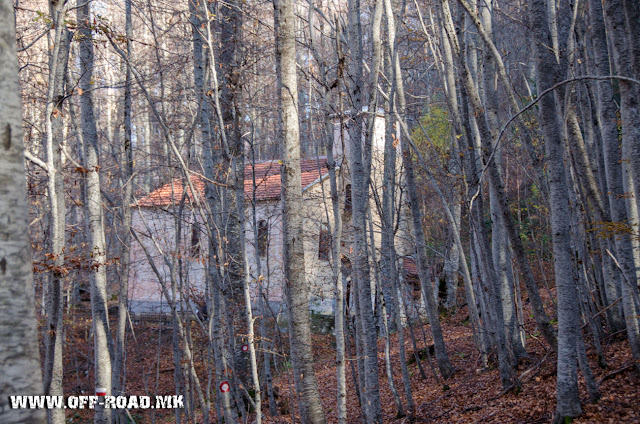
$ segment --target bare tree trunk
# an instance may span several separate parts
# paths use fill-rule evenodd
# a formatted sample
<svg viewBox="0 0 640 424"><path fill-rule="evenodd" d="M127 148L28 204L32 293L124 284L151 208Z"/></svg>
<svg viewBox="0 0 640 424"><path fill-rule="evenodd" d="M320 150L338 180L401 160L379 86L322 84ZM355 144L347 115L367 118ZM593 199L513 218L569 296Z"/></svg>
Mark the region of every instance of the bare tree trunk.
<svg viewBox="0 0 640 424"><path fill-rule="evenodd" d="M539 118L545 141L549 174L550 189L551 221L553 236L553 246L558 306L558 342L556 410L556 422L563 422L568 418L576 417L581 413L581 409L577 377L577 346L580 336L580 324L577 300L578 295L573 275L573 267L569 239L570 230L569 197L564 165L564 147L566 143L566 131L560 118L563 96L555 93L541 98ZM536 42L537 77L540 90L544 90L554 85L562 76L554 52L543 46L552 46L552 38L546 0L532 0L530 7L531 20L536 23L533 31Z"/></svg>
<svg viewBox="0 0 640 424"><path fill-rule="evenodd" d="M259 223L257 222L256 207L257 200L256 193L258 186L255 169L256 164L255 139L253 136L254 130L252 126L251 153L252 179L252 224L254 244L254 258L256 266L256 274L258 278L257 284L258 288L258 308L262 317L260 329L260 343L263 354L263 370L267 385L267 393L270 412L272 416L277 416L277 407L273 391L271 367L272 357L267 339L267 322L266 318L269 307L264 288L266 282L268 285L269 263L267 258L267 275L265 279L262 269L262 260L260 256L259 245L261 236L259 232ZM266 243L266 255L268 258L269 252L269 236L267 231L265 243ZM251 326L250 331L254 331ZM248 270L245 271L248 276ZM244 301L251 300L249 298Z"/></svg>
<svg viewBox="0 0 640 424"><path fill-rule="evenodd" d="M440 371L444 379L448 378L453 374L454 370L449 360L441 328L433 290L429 276L428 269L428 262L426 252L426 244L419 206L420 202L416 189L415 176L413 166L413 161L408 141L405 142L407 135L401 139L403 160L407 185L407 189L412 213L418 270L425 301L425 305L433 337L436 357Z"/></svg>
<svg viewBox="0 0 640 424"><path fill-rule="evenodd" d="M208 17L210 12L206 1L196 3L190 2L191 21L194 29L193 40L194 64L194 82L200 103L200 123L203 152L203 165L205 176L208 180L205 186L205 204L208 209L205 217L209 246L207 273L208 290L210 297L207 301L207 309L209 313L208 330L215 368L216 387L229 379L227 344L224 340L223 329L226 322L222 296L222 277L219 272L225 268L216 258L221 258L220 240L215 229L222 229L221 208L221 195L212 182L222 178L216 170L221 161L221 154L214 142L214 137L211 130L212 107L205 99L205 93L209 77L213 80L215 90L214 97L217 106L218 94L213 55L210 23ZM217 391L218 408L222 410L225 422L232 423L237 422L238 413L232 403L232 395L230 391ZM201 31L205 30L209 51L203 51L205 39ZM221 128L221 138L226 139L225 131ZM214 75L210 76L205 70Z"/></svg>
<svg viewBox="0 0 640 424"><path fill-rule="evenodd" d="M419 276L422 286L429 288L424 292L426 308L433 338L436 358L441 373L444 379L447 379L455 372L450 362L444 341L436 304L428 273L427 265L426 244L419 206L420 202L417 194L413 162L410 145L410 134L405 125L401 125L406 136L401 137L402 160L405 170L405 178L412 218ZM406 104L398 51L394 47L392 64L395 68L396 76L395 80L398 104L396 112L400 117L404 116ZM388 25L392 19L387 11Z"/></svg>
<svg viewBox="0 0 640 424"><path fill-rule="evenodd" d="M460 219L456 216L457 210L451 207L430 172L428 176L433 187L436 191L442 203L451 227L454 241L461 256L460 262L465 288L465 294L467 301L471 323L474 329L474 337L478 348L481 353L482 363L487 364L487 340L478 311L475 291L474 290L472 276L464 256L464 251L460 235L461 231ZM441 79L446 82L446 94L447 104L453 117L453 125L456 135L462 135L463 140L471 137L470 131L465 130L468 126L463 121L458 104L458 88L455 77L453 56L450 43L441 24L441 35L443 62ZM456 139L457 149L460 152L460 143ZM428 36L427 30L423 23L423 32ZM467 103L463 101L463 106L467 108ZM471 155L465 155L467 159Z"/></svg>
<svg viewBox="0 0 640 424"><path fill-rule="evenodd" d="M122 159L124 172L120 179L123 186L122 207L122 227L124 232L122 240L123 245L121 256L120 283L118 298L118 319L115 345L112 384L114 395L124 395L125 391L124 373L125 369L125 341L128 312L128 295L131 237L130 229L132 220L131 204L133 203L133 168L132 123L132 74L129 64L126 68L124 102L124 155ZM132 0L125 0L127 47L127 56L131 59L131 43L133 35L131 12Z"/></svg>
<svg viewBox="0 0 640 424"><path fill-rule="evenodd" d="M484 42L487 54L492 57L496 68L498 78L507 92L509 103L513 113L519 110L519 105L516 93L508 76L506 67L498 50L493 41L491 31L486 31L485 26L480 18L471 4L464 0L457 0L466 11L469 17L476 27L478 34ZM520 129L527 152L536 171L536 183L544 194L544 198L548 198L548 185L540 157L533 143L533 137L521 117L517 117L515 121ZM488 7L482 5L483 14L486 14Z"/></svg>
<svg viewBox="0 0 640 424"><path fill-rule="evenodd" d="M28 223L28 214L24 162L24 152L20 95L13 2L8 0L1 0L0 5L0 97L0 144L2 151L0 158L0 228L0 390L3 395L0 401L0 421L8 424L29 422L39 424L45 422L45 412L40 409L14 409L10 407L8 395L41 395L43 392L34 299L34 294Z"/></svg>
<svg viewBox="0 0 640 424"><path fill-rule="evenodd" d="M455 240L456 236L452 235L444 266L444 272L445 276L447 293L444 305L447 309L452 311L456 309L457 305L457 298L459 274L461 256L461 252ZM456 224L456 227L451 226L451 231L455 231L455 228L460 228L462 208L460 196L455 186L451 191L453 199L450 205L453 210L452 215ZM457 158L451 161L450 171L453 175L458 174L456 168L459 155L454 152L451 156Z"/></svg>
<svg viewBox="0 0 640 424"><path fill-rule="evenodd" d="M494 265L499 281L499 290L503 312L505 328L517 363L517 358L526 356L526 351L519 338L515 321L515 311L512 261L505 223L505 219L499 205L499 194L496 185L490 185L490 207L492 218L492 234L491 243ZM498 116L499 102L496 76L498 64L491 53L491 49L488 45L484 48L485 52L482 70L484 101L487 111L486 116L492 138L491 144L495 158L495 164L501 181L503 164L502 155L502 145L498 143L499 120ZM492 19L493 7L490 3L480 9L480 13L486 36L493 38L493 23Z"/></svg>
<svg viewBox="0 0 640 424"><path fill-rule="evenodd" d="M398 337L400 360L405 395L407 402L407 410L409 417L413 417L415 413L415 407L406 359L404 329L399 301L401 294L399 283L398 268L396 255L394 225L396 215L403 212L396 212L395 208L396 190L396 183L399 179L396 172L397 156L397 150L394 144L396 140L396 135L393 130L393 110L395 106L396 86L395 79L402 76L395 74L396 67L391 66L391 86L387 113L385 113L385 141L381 222L382 226L381 247L381 263L383 294L385 285L391 286L387 291L391 293L389 297L391 308L391 320L395 321ZM391 14L387 19L393 19L392 10L387 11Z"/></svg>
<svg viewBox="0 0 640 424"><path fill-rule="evenodd" d="M81 77L79 86L82 91L81 99L82 135L85 152L86 184L86 197L89 225L89 241L92 275L91 298L94 338L95 372L95 380L96 394L100 390L111 396L111 376L110 335L107 307L106 250L102 218L102 199L100 187L100 174L98 142L93 100L93 70L94 64L92 32L89 13L90 9L90 4L82 0L78 0L77 16L79 29L82 37L80 43L80 57ZM95 424L104 424L111 422L111 412L109 408L97 408L95 415Z"/></svg>
<svg viewBox="0 0 640 424"><path fill-rule="evenodd" d="M326 423L314 371L308 305L308 287L306 282L302 226L302 201L300 163L300 146L298 112L298 98L296 66L295 25L294 0L278 0L276 4L276 13L275 22L277 39L276 46L276 59L279 64L279 75L278 82L283 136L282 153L283 166L282 175L283 198L284 264L284 276L289 316L291 351L295 373L300 377L295 380L300 396L300 410L303 423Z"/></svg>
<svg viewBox="0 0 640 424"><path fill-rule="evenodd" d="M628 167L635 190L633 198L628 198L628 202L635 200L635 207L640 210L640 197L637 192L640 188L640 146L640 90L637 85L626 81L619 81L619 86L621 101L620 113L622 120L622 158L629 163ZM622 0L610 0L605 3L605 13L608 20L612 43L611 48L617 74L624 76L634 76L633 50L635 34L628 37L625 31L625 16ZM638 281L635 271L635 264L631 270L629 266L633 264L625 256L624 261L625 267L621 290L623 308L626 324L628 339L634 359L640 362L640 324L639 311L640 307L635 300L639 296ZM628 211L632 211L634 205L629 205ZM626 256L630 252L617 252Z"/></svg>
<svg viewBox="0 0 640 424"><path fill-rule="evenodd" d="M342 211L340 195L338 189L338 182L336 172L337 165L333 156L334 130L329 106L330 91L326 91L324 100L327 164L329 173L332 209L334 221L332 235L332 275L335 285L335 296L334 327L336 343L337 414L339 424L346 424L347 418L347 407L346 403L347 397L345 358L344 286L343 282L341 250L342 228ZM344 127L341 116L340 121L340 142L344 143ZM336 43L338 47L338 56L341 57L341 42L338 35ZM337 80L341 81L343 68L338 71Z"/></svg>
<svg viewBox="0 0 640 424"><path fill-rule="evenodd" d="M493 138L489 129L488 116L493 112L491 107L485 109L481 102L478 86L471 73L471 67L467 60L461 45L462 41L457 38L449 8L448 1L443 1L442 6L443 24L461 71L461 78L463 83L461 87L461 97L473 108L474 114L470 119L475 125L476 132L467 136L471 170L469 174L472 178L471 185L473 194L470 204L470 208L472 212L472 226L478 245L478 264L482 270L483 278L488 297L487 302L489 309L485 310L486 326L490 333L497 348L500 372L502 383L505 389L517 383L512 369L511 352L508 346L505 328L502 300L500 296L500 286L497 275L487 229L483 221L484 199L482 187L475 178L475 170L476 164L482 164L476 156L480 146L485 155L485 163L489 163L488 156L492 149L491 144ZM490 189L500 187L496 180L499 176L499 171L494 161L490 168Z"/></svg>
<svg viewBox="0 0 640 424"><path fill-rule="evenodd" d="M485 117L485 112L471 77L462 64L463 75L462 79L474 111L483 114L476 120L482 141L489 144L483 150L491 184L495 187L500 212L519 267L523 275L532 306L537 325L543 335L553 349L556 344L556 337L555 332L546 313L523 246L509 211L505 190L496 163L492 160L491 137ZM460 47L456 45L458 43L448 5L445 7L443 2L443 17L444 25L454 50L460 57Z"/></svg>
<svg viewBox="0 0 640 424"><path fill-rule="evenodd" d="M350 92L352 120L349 130L349 136L352 196L353 262L352 277L355 283L359 304L359 319L362 330L360 334L362 338L364 377L363 405L364 415L368 423L377 423L382 421L378 375L377 350L377 334L374 316L372 290L368 256L366 246L366 213L369 196L369 175L366 171L368 167L364 155L363 143L364 139L362 132L365 123L362 112L364 92L362 33L360 19L360 0L349 0L348 36L351 59L349 63L349 75L352 82L348 88Z"/></svg>
<svg viewBox="0 0 640 424"><path fill-rule="evenodd" d="M404 407L396 386L391 363L390 333L389 324L390 318L383 294L381 278L381 267L376 265L383 261L377 259L374 231L374 224L371 212L369 208L367 219L369 238L369 247L371 260L374 264L374 272L376 287L376 304L378 313L377 322L381 323L382 336L384 339L384 347L385 369L388 384L396 405L396 417L401 417L405 416ZM374 159L379 162L379 158Z"/></svg>
<svg viewBox="0 0 640 424"><path fill-rule="evenodd" d="M44 334L45 355L44 372L44 381L45 395L63 396L63 309L62 286L65 274L64 263L66 205L61 162L64 124L63 103L65 96L65 81L69 52L70 34L64 23L68 6L67 2L57 3L51 2L50 11L56 27L53 38L53 48L49 63L49 84L45 114L46 148L50 215L50 233L54 267L48 279L46 294L47 328ZM64 409L48 409L47 414L48 422L52 424L63 424L65 420Z"/></svg>
<svg viewBox="0 0 640 424"><path fill-rule="evenodd" d="M212 340L216 374L216 378L219 385L230 378L229 373L228 360L227 343L224 339L223 331L224 321L224 307L220 287L221 283L215 263L209 264L209 275L213 298L212 307L212 318L209 325L212 326ZM225 423L237 423L238 412L232 402L232 396L230 391L218 393L218 399L223 411Z"/></svg>
<svg viewBox="0 0 640 424"><path fill-rule="evenodd" d="M256 413L256 424L261 424L262 420L261 401L262 397L258 372L258 368L255 344L254 322L251 299L250 286L250 275L246 255L246 234L244 230L244 218L242 222L243 229L240 233L240 242L242 255L245 280L244 285L244 297L247 332L247 343L249 351L249 360L254 392L253 400ZM257 257L257 264L261 259ZM244 196L244 189L241 195ZM256 284L261 284L258 280ZM242 171L244 174L244 165ZM258 274L260 279L261 274Z"/></svg>
<svg viewBox="0 0 640 424"><path fill-rule="evenodd" d="M240 72L242 49L243 3L235 0L228 3L218 3L216 14L220 16L216 21L220 27L220 36L223 43L219 43L220 93L220 114L219 119L221 123L220 132L227 132L226 128L230 129L223 139L226 164L229 172L228 183L230 187L226 192L223 208L228 217L225 228L227 241L223 246L228 259L226 269L229 279L229 284L225 293L229 304L235 307L227 309L232 318L228 325L233 326L234 339L231 344L233 355L234 380L248 381L249 375L249 366L244 354L240 348L243 339L238 334L247 334L246 321L244 314L246 310L244 288L246 276L244 267L245 255L241 244L242 234L245 230L244 203L244 141L241 134L242 117L241 98L242 80ZM209 36L209 48L213 47Z"/></svg>
<svg viewBox="0 0 640 424"><path fill-rule="evenodd" d="M474 192L470 206L474 212L473 226L479 246L478 253L479 265L484 272L482 279L485 283L488 290L488 307L485 324L492 334L497 347L501 378L505 388L518 384L513 373L511 359L512 354L507 343L504 313L505 306L500 295L501 290L496 265L499 259L493 257L487 230L482 217L483 209L483 196L479 182L473 182L472 187ZM471 118L477 129L476 134L478 140L485 155L485 162L489 163L487 157L492 150L491 143L493 138L489 129L488 119L497 120L495 106L490 105L485 109L481 103L478 87L471 74L470 66L466 60L457 38L453 30L453 23L447 2L443 2L443 23L449 39L457 58L462 74L461 78L463 83L461 90L462 97L467 99L475 114L475 119ZM494 163L490 165L490 189L495 193L500 193L504 198L503 187L495 181L500 180L498 166ZM474 158L479 147L474 143L469 143L469 150L471 157L471 166L481 162L478 158ZM493 90L491 86L485 88L489 102L493 101L492 94ZM494 236L500 238L501 231L498 227ZM475 138L469 135L467 140L471 141ZM501 277L507 278L506 271ZM492 64L485 63L490 69ZM497 221L499 228L502 221ZM490 85L492 81L484 81ZM485 69L485 73L491 73ZM501 285L507 285L506 281ZM471 172L471 175L478 175Z"/></svg>

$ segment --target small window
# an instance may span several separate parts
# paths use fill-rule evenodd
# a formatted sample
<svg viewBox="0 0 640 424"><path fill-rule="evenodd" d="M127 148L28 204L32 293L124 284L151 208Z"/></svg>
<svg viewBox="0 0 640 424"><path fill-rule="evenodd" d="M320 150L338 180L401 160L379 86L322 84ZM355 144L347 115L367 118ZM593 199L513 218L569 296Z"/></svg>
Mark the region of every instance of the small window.
<svg viewBox="0 0 640 424"><path fill-rule="evenodd" d="M260 257L264 257L267 255L268 243L268 226L266 220L260 220L258 224L258 238L257 243L258 253Z"/></svg>
<svg viewBox="0 0 640 424"><path fill-rule="evenodd" d="M190 252L192 257L196 257L200 255L201 251L201 247L199 231L196 225L192 225L191 244Z"/></svg>
<svg viewBox="0 0 640 424"><path fill-rule="evenodd" d="M323 224L320 230L319 237L319 241L318 256L319 260L323 260L328 261L330 257L330 254L332 242L332 236L330 233L326 224Z"/></svg>

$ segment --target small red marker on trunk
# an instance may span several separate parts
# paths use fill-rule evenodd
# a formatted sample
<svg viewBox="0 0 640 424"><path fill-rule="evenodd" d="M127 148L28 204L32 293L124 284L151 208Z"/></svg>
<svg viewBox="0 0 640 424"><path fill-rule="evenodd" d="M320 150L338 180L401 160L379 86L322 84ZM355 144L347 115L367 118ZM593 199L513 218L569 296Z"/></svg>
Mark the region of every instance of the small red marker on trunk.
<svg viewBox="0 0 640 424"><path fill-rule="evenodd" d="M106 396L106 393L107 389L105 388L95 388L96 396Z"/></svg>
<svg viewBox="0 0 640 424"><path fill-rule="evenodd" d="M243 352L247 352L249 349L248 345L247 344L243 344L241 348Z"/></svg>
<svg viewBox="0 0 640 424"><path fill-rule="evenodd" d="M229 381L223 381L220 385L220 391L223 393L229 392L230 390L230 386L228 382Z"/></svg>

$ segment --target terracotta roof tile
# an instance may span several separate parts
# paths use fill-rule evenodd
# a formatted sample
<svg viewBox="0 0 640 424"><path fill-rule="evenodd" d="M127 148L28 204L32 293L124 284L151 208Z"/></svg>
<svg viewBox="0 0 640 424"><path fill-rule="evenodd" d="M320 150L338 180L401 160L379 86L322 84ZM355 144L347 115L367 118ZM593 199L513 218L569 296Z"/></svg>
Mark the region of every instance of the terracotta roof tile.
<svg viewBox="0 0 640 424"><path fill-rule="evenodd" d="M253 195L253 174L255 171L256 187L255 195L258 201L271 200L276 200L280 198L281 194L280 161L266 161L257 163L254 168L251 164L245 165L244 175L245 181L244 188L245 196L250 200ZM136 206L167 206L173 203L178 203L182 200L183 188L181 179L177 178L153 191L138 201ZM319 178L327 174L326 158L322 157L318 159L307 159L301 160L301 177L303 190ZM200 176L192 175L191 180L199 197L203 199L205 185L204 181ZM190 203L193 196L187 191L185 202Z"/></svg>

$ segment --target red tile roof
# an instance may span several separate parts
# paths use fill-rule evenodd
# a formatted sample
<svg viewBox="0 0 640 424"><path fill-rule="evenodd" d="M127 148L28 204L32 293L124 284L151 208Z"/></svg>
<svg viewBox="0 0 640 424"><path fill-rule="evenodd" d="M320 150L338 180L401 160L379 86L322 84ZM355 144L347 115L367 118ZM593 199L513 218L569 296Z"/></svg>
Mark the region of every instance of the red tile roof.
<svg viewBox="0 0 640 424"><path fill-rule="evenodd" d="M279 199L281 195L280 161L266 161L257 163L254 168L251 164L245 165L244 174L245 181L244 186L245 197L250 200L253 196L253 175L255 171L256 186L255 195L258 201ZM173 203L178 203L182 200L183 188L181 179L177 178L153 191L138 201L136 206L167 206ZM307 159L301 160L301 176L303 189L310 185L328 172L325 156L318 159ZM191 179L199 198L203 199L205 183L202 177L192 174ZM192 196L188 189L185 202L190 203Z"/></svg>

